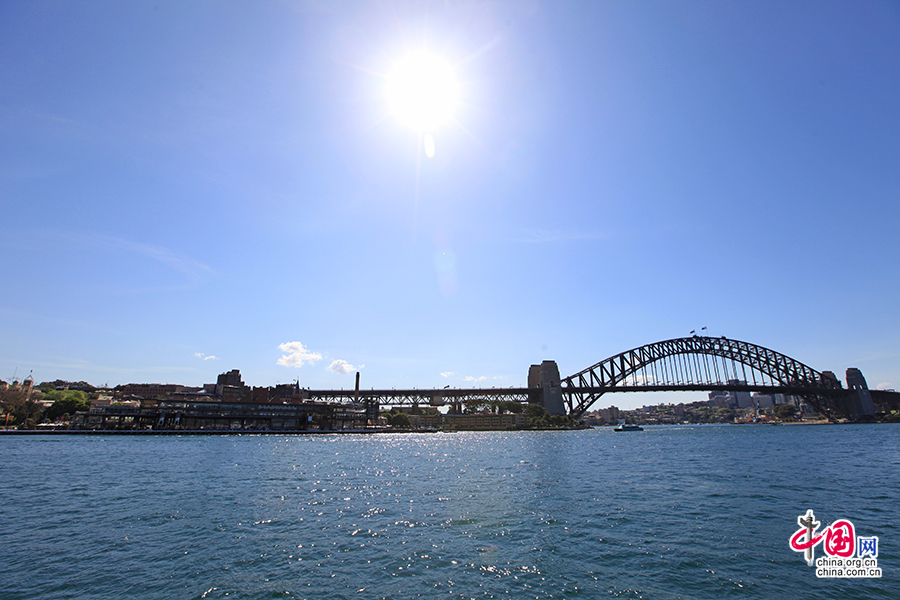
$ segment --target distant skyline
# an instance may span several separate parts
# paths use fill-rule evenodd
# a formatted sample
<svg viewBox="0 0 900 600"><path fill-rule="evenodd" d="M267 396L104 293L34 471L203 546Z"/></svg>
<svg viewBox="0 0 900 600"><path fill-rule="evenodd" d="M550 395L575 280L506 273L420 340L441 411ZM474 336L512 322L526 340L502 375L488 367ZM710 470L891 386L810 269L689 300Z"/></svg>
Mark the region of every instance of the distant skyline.
<svg viewBox="0 0 900 600"><path fill-rule="evenodd" d="M85 380L95 385L151 382L201 385L236 367L250 386L292 382L315 389L352 388L357 370L364 388L524 387L529 365L555 359L564 378L621 351L695 331L760 344L842 378L847 367L861 368L871 388L900 388L900 4L889 1L744 3L698 2L340 2L275 0L255 3L8 2L0 4L0 252L0 378ZM625 407L705 399L704 393L605 395L599 404Z"/></svg>

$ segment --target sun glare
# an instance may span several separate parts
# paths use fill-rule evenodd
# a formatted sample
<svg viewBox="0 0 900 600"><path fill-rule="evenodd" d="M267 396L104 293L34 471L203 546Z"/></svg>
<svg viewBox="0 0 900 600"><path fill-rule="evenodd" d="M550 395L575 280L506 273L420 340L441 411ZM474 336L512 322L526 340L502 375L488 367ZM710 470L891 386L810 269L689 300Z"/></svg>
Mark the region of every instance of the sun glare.
<svg viewBox="0 0 900 600"><path fill-rule="evenodd" d="M409 54L395 64L387 77L386 92L391 112L400 122L421 132L435 129L448 121L452 116L458 102L459 91L453 69L447 61L426 51L418 51Z"/></svg>

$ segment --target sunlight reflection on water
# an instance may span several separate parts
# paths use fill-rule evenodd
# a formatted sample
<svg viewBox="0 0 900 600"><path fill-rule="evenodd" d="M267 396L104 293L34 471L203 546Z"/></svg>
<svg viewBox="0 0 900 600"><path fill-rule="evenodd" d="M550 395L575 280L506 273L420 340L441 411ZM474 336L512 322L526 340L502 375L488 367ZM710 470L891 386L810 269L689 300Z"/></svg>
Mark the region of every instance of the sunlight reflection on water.
<svg viewBox="0 0 900 600"><path fill-rule="evenodd" d="M850 427L654 427L627 437L603 429L578 432L487 432L362 436L81 437L61 440L52 436L3 438L1 524L4 534L2 598L119 598L124 590L141 597L247 598L448 597L584 597L717 598L725 591L749 598L813 594L823 598L886 597L896 583L896 561L888 554L878 557L885 574L881 580L818 580L786 543L800 513L810 506L825 519L851 518L860 533L894 539L900 512L893 494L861 493L875 480L881 490L900 490L897 466L881 467L877 457L898 443L898 428L874 425Z"/></svg>

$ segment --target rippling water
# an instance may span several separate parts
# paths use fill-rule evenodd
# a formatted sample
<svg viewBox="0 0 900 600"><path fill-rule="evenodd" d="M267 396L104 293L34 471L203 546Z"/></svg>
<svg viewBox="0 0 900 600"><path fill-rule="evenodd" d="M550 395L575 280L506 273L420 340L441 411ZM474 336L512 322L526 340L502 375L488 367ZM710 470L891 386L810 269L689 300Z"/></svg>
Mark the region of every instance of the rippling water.
<svg viewBox="0 0 900 600"><path fill-rule="evenodd" d="M0 439L0 598L430 598L880 598L897 597L900 502L900 427L888 425L852 426L716 426L662 427L626 434L607 431L305 436L7 436ZM820 580L788 543L798 516L810 507L824 525L839 518L851 519L860 535L878 535L882 579Z"/></svg>

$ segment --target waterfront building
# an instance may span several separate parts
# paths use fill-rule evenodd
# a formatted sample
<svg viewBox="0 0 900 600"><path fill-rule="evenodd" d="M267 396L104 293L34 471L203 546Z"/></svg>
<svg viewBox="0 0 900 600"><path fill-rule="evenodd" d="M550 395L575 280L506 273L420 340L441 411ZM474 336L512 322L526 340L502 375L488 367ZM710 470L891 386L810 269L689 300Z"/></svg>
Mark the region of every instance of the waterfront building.
<svg viewBox="0 0 900 600"><path fill-rule="evenodd" d="M375 402L352 404L309 402L285 404L268 404L213 402L200 400L168 399L156 401L155 406L124 406L120 405L92 407L90 411L77 413L72 421L72 429L183 431L225 430L240 431L290 431L363 429L377 420L378 408Z"/></svg>
<svg viewBox="0 0 900 600"><path fill-rule="evenodd" d="M728 392L719 390L708 393L709 400L708 405L717 408L726 408L730 407L730 400Z"/></svg>
<svg viewBox="0 0 900 600"><path fill-rule="evenodd" d="M238 402L242 400L244 395L250 392L250 388L245 385L241 378L240 372L237 368L219 375L215 387L215 394L221 398L224 402Z"/></svg>
<svg viewBox="0 0 900 600"><path fill-rule="evenodd" d="M139 398L145 398L150 399L160 397L167 397L173 394L185 391L185 386L174 384L148 383L130 383L125 385L118 387L116 391L116 398L122 398L132 396Z"/></svg>
<svg viewBox="0 0 900 600"><path fill-rule="evenodd" d="M734 391L717 390L708 393L709 405L719 408L749 408L753 406L750 392L744 391ZM746 381L734 379L726 381L728 386L748 385Z"/></svg>
<svg viewBox="0 0 900 600"><path fill-rule="evenodd" d="M602 420L604 424L617 424L619 417L619 409L613 405L605 409L601 409L600 414Z"/></svg>
<svg viewBox="0 0 900 600"><path fill-rule="evenodd" d="M217 379L217 385L225 385L229 386L244 387L241 377L239 369L234 369L228 372L220 374Z"/></svg>
<svg viewBox="0 0 900 600"><path fill-rule="evenodd" d="M601 410L585 412L580 419L581 423L588 426L599 426L604 424L601 415Z"/></svg>

